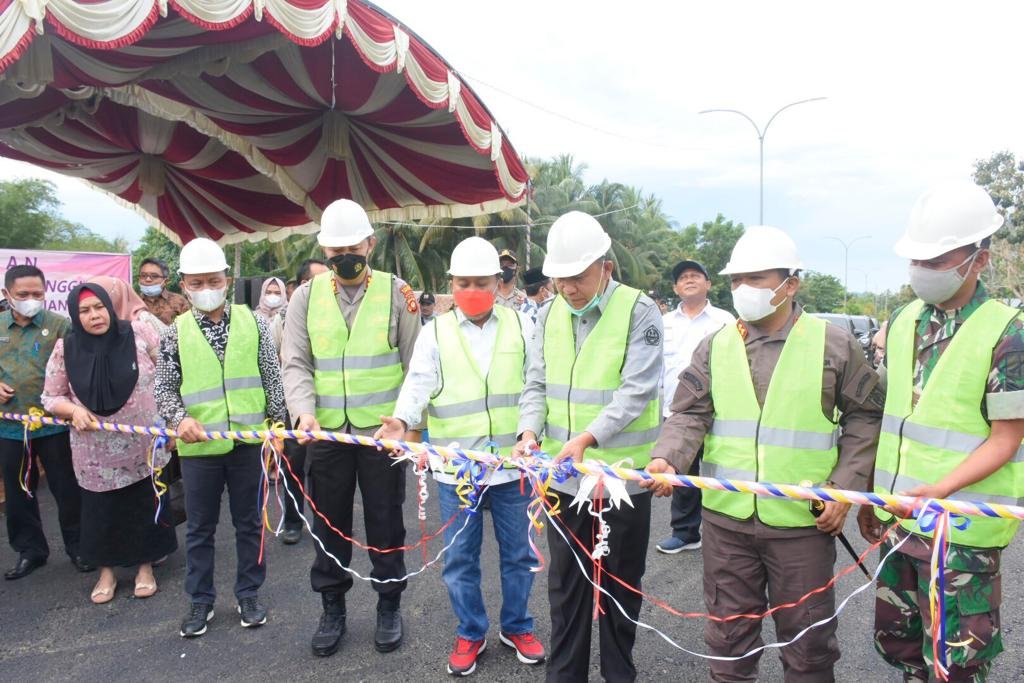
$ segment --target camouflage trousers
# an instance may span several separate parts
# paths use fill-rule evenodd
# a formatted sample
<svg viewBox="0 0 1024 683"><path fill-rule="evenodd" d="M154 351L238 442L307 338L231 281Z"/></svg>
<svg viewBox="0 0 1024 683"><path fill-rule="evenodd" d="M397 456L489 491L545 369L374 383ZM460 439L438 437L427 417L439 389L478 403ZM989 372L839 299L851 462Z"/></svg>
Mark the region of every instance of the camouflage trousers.
<svg viewBox="0 0 1024 683"><path fill-rule="evenodd" d="M1003 649L999 611L1001 599L1000 551L950 546L945 577L945 617L950 656L950 681L977 683L985 681L994 659ZM932 626L929 610L928 587L931 572L929 560L896 551L887 561L878 579L875 612L875 646L885 660L903 671L905 681L928 682L933 663ZM881 546L882 556L888 553L892 546L888 543Z"/></svg>

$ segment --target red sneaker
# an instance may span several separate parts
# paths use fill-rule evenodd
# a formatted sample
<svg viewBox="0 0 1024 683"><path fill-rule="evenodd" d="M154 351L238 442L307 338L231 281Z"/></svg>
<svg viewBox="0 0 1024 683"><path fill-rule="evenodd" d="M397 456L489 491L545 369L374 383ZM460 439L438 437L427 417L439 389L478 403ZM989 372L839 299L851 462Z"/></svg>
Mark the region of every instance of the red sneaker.
<svg viewBox="0 0 1024 683"><path fill-rule="evenodd" d="M478 657L484 650L486 646L486 639L474 641L457 636L453 650L448 659L447 670L449 674L463 676L467 676L473 673L476 667Z"/></svg>
<svg viewBox="0 0 1024 683"><path fill-rule="evenodd" d="M500 641L504 644L514 649L520 662L527 664L536 664L544 661L546 655L544 647L540 641L536 639L532 632L512 635L504 632L499 632Z"/></svg>

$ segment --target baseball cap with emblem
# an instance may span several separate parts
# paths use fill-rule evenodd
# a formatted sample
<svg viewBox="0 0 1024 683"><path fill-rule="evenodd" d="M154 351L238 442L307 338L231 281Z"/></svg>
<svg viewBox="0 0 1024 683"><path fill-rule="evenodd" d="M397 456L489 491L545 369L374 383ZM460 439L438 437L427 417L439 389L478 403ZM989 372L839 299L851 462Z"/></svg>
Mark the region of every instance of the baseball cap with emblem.
<svg viewBox="0 0 1024 683"><path fill-rule="evenodd" d="M518 259L512 251L508 249L503 249L499 254L499 262L501 258L502 259L507 258L518 264Z"/></svg>
<svg viewBox="0 0 1024 683"><path fill-rule="evenodd" d="M431 305L435 304L435 299L434 295L428 292L423 292L419 297L419 305Z"/></svg>

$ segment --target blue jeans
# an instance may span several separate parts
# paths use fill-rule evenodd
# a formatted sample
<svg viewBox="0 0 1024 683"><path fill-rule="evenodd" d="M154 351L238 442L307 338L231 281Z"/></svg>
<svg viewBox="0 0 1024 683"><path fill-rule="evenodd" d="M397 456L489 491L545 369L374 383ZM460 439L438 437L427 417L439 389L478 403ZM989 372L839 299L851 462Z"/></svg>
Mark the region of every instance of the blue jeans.
<svg viewBox="0 0 1024 683"><path fill-rule="evenodd" d="M528 543L528 535L531 531L527 513L529 496L521 494L518 480L486 488L482 494L490 498L495 537L498 542L502 591L501 631L515 635L534 631L533 619L528 612L528 602L534 576L530 568L536 565L536 558ZM481 589L480 555L484 512L469 515L468 524L445 554L443 576L454 612L459 621L456 635L473 641L485 638L489 626ZM455 486L438 483L441 515L445 521L458 511L460 516L445 530L444 539L447 546L466 520L467 511L459 511L459 500Z"/></svg>

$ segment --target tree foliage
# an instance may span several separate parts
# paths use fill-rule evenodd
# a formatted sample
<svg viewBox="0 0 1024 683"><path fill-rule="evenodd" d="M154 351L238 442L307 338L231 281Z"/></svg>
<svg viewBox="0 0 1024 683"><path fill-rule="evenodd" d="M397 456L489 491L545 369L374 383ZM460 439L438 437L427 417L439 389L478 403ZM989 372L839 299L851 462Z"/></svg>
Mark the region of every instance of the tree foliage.
<svg viewBox="0 0 1024 683"><path fill-rule="evenodd" d="M0 244L11 249L32 249L109 252L128 252L128 244L123 238L107 239L78 224L64 218L59 214L60 205L55 186L49 181L33 178L8 181L0 181Z"/></svg>
<svg viewBox="0 0 1024 683"><path fill-rule="evenodd" d="M994 153L991 157L975 162L974 180L988 192L1005 218L1004 226L993 238L991 250L992 255L990 272L986 277L991 293L995 296L1020 300L1024 298L1024 214L1021 208L1024 197L1024 167L1009 150Z"/></svg>
<svg viewBox="0 0 1024 683"><path fill-rule="evenodd" d="M809 312L833 312L842 309L844 295L844 289L841 281L837 277L830 275L807 270L802 273L800 290L796 298Z"/></svg>

